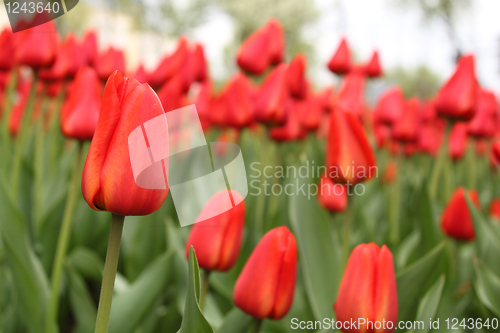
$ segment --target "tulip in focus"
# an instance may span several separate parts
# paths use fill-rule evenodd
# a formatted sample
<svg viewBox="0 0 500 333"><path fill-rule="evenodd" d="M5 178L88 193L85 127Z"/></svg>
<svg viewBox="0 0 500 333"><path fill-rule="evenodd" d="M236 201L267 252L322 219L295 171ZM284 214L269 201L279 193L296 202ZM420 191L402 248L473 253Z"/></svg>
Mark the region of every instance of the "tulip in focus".
<svg viewBox="0 0 500 333"><path fill-rule="evenodd" d="M293 302L297 269L297 247L295 238L285 225L274 229L266 233L251 254L235 284L233 298L235 305L245 312L259 319L268 318L278 320L287 314Z"/></svg>
<svg viewBox="0 0 500 333"><path fill-rule="evenodd" d="M454 192L450 200L444 210L441 221L441 228L445 234L453 238L466 241L473 240L475 237L474 226L472 220L471 214L468 207L465 196L465 188L459 187ZM480 205L477 192L473 190L469 190L468 193L473 204L480 209Z"/></svg>
<svg viewBox="0 0 500 333"><path fill-rule="evenodd" d="M342 279L334 306L337 321L348 322L364 317L368 323L363 324L359 323L358 327L353 329L340 329L345 333L366 333L370 332L385 333L390 333L394 331L397 325L398 311L398 297L392 252L384 245L381 249L374 243L358 245L351 253ZM374 325L381 325L384 320L386 328L376 329ZM392 322L392 326L388 322Z"/></svg>
<svg viewBox="0 0 500 333"><path fill-rule="evenodd" d="M168 193L168 186L164 189L143 189L136 184L132 170L128 144L128 139L131 132L143 123L164 113L162 106L158 97L149 85L140 83L130 78L125 78L116 70L108 80L105 87L97 127L85 163L82 179L82 190L84 198L89 206L95 210L104 210L122 216L151 214L161 206ZM165 179L168 168L161 159L161 166L154 170L162 172Z"/></svg>
<svg viewBox="0 0 500 333"><path fill-rule="evenodd" d="M319 186L318 200L322 207L332 212L341 212L345 210L347 206L348 198L347 187L343 184L336 184L329 178L327 174L324 174L319 181L318 188Z"/></svg>
<svg viewBox="0 0 500 333"><path fill-rule="evenodd" d="M194 224L192 228L186 244L186 257L189 258L189 250L192 245L195 249L200 267L209 270L227 271L232 268L238 257L240 249L245 218L245 203L240 194L235 191L231 191L233 198L238 197L233 201L241 203L231 209L221 214L200 222ZM214 209L218 211L216 207L221 205L221 196L227 197L227 191L222 191L214 195L206 205L200 215L214 215L207 212Z"/></svg>

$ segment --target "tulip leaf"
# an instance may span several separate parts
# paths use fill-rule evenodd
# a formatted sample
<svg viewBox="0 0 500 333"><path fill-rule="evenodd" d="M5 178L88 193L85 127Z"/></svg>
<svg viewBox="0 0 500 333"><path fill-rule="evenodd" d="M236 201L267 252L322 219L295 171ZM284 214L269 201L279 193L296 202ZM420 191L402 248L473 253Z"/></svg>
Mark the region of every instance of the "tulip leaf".
<svg viewBox="0 0 500 333"><path fill-rule="evenodd" d="M490 222L483 218L477 207L472 204L469 194L465 192L465 197L470 211L476 235L477 254L480 260L490 267L494 271L496 275L500 275L500 238L497 233L495 228L490 225Z"/></svg>
<svg viewBox="0 0 500 333"><path fill-rule="evenodd" d="M421 301L418 308L416 319L415 321L424 322L424 326L420 328L415 328L408 332L410 333L427 333L430 329L428 322L429 318L433 318L435 315L439 305L441 298L445 282L445 277L443 274L424 296Z"/></svg>
<svg viewBox="0 0 500 333"><path fill-rule="evenodd" d="M77 271L85 278L91 278L97 281L101 281L103 273L104 267L104 263L101 257L94 251L88 248L82 247L78 247L73 250L68 256L68 260L71 266Z"/></svg>
<svg viewBox="0 0 500 333"><path fill-rule="evenodd" d="M308 197L304 194L297 194L290 197L289 211L292 230L297 240L300 260L299 261L306 291L315 319L332 318L333 306L340 280L340 273L341 261L336 246L331 224L331 219L326 211L321 208L314 196ZM305 187L307 193L307 179L299 178L297 185Z"/></svg>
<svg viewBox="0 0 500 333"><path fill-rule="evenodd" d="M178 333L194 333L192 332L201 333L214 333L213 329L204 316L199 306L200 290L200 278L198 262L193 247L191 246L189 254L189 269L187 293L182 323Z"/></svg>
<svg viewBox="0 0 500 333"><path fill-rule="evenodd" d="M113 300L111 311L109 333L126 333L133 332L141 322L153 309L155 303L161 295L162 291L169 280L169 271L174 252L172 250L165 253L151 263L129 287L124 291L116 295Z"/></svg>
<svg viewBox="0 0 500 333"><path fill-rule="evenodd" d="M475 272L474 286L479 299L485 306L498 316L500 316L500 278L487 266L483 263L476 259L474 260Z"/></svg>
<svg viewBox="0 0 500 333"><path fill-rule="evenodd" d="M399 320L413 320L416 309L416 306L419 302L419 298L423 291L433 280L439 271L436 268L441 260L445 244L441 243L426 255L405 269L397 275L397 284L399 304Z"/></svg>
<svg viewBox="0 0 500 333"><path fill-rule="evenodd" d="M421 248L422 254L424 254L431 250L443 240L443 235L439 229L438 224L431 199L429 193L428 189L425 182L421 189L419 204L419 225L421 229L421 236L422 234L421 241L422 245Z"/></svg>
<svg viewBox="0 0 500 333"><path fill-rule="evenodd" d="M243 312L239 308L235 307L227 314L221 327L219 328L218 333L245 333L252 324L253 322L253 317Z"/></svg>
<svg viewBox="0 0 500 333"><path fill-rule="evenodd" d="M91 333L94 331L97 312L93 301L88 291L84 280L74 269L70 269L68 273L69 277L69 294L71 306L75 317L76 325L75 333Z"/></svg>

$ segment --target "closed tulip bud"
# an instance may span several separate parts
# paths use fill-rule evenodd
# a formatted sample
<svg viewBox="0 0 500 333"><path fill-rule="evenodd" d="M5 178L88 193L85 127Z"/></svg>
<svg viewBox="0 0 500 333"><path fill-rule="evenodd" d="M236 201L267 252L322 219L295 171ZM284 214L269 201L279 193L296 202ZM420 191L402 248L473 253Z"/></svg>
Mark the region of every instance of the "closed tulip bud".
<svg viewBox="0 0 500 333"><path fill-rule="evenodd" d="M400 87L392 87L382 93L377 103L374 111L374 115L378 121L386 124L391 125L397 121L404 114L405 106L405 102L404 98L403 93Z"/></svg>
<svg viewBox="0 0 500 333"><path fill-rule="evenodd" d="M277 320L286 315L292 304L294 295L297 269L297 247L294 235L284 226L273 229L266 233L251 254L235 284L233 298L235 305L245 312L259 319L269 318Z"/></svg>
<svg viewBox="0 0 500 333"><path fill-rule="evenodd" d="M331 72L338 74L346 74L350 71L352 66L351 59L351 54L345 38L343 38L336 51L328 63L328 67Z"/></svg>
<svg viewBox="0 0 500 333"><path fill-rule="evenodd" d="M158 87L162 86L179 72L186 59L188 52L187 38L181 37L178 42L177 49L172 53L163 58L158 65L155 71L151 73L150 82L154 87Z"/></svg>
<svg viewBox="0 0 500 333"><path fill-rule="evenodd" d="M189 250L192 245L195 249L200 267L209 270L226 271L232 268L238 257L240 249L245 218L245 204L240 194L234 191L230 191L234 200L241 203L221 214L200 222L194 224L192 228L186 244L186 257L189 258ZM227 197L227 191L222 191L215 194L206 205L200 215L210 214L209 211L216 210L227 201L221 199Z"/></svg>
<svg viewBox="0 0 500 333"><path fill-rule="evenodd" d="M165 83L158 91L158 96L162 104L164 111L167 112L178 109L178 108L182 107L183 99L184 95L183 86L182 82L179 76L175 76Z"/></svg>
<svg viewBox="0 0 500 333"><path fill-rule="evenodd" d="M157 210L162 204L168 194L168 183L165 189L147 189L139 187L136 183L132 169L128 144L129 136L135 129L151 119L164 114L160 101L149 85L140 83L133 79L125 78L119 72L115 71L108 80L105 87L97 126L85 163L82 179L82 190L84 198L91 208L97 210L105 210L115 214L124 216L133 215L147 215ZM163 159L150 166L158 173L163 173L165 180L168 173L168 164ZM167 133L160 133L161 137Z"/></svg>
<svg viewBox="0 0 500 333"><path fill-rule="evenodd" d="M495 219L500 221L500 198L495 198L491 201L489 213L491 217Z"/></svg>
<svg viewBox="0 0 500 333"><path fill-rule="evenodd" d="M112 75L115 71L124 72L125 70L125 60L123 52L112 47L111 47L106 51L98 55L94 63L94 66L97 73L101 80L105 80Z"/></svg>
<svg viewBox="0 0 500 333"><path fill-rule="evenodd" d="M14 65L14 57L12 56L14 53L14 36L9 28L5 28L0 34L0 50L2 50L0 53L0 71L7 71L11 69Z"/></svg>
<svg viewBox="0 0 500 333"><path fill-rule="evenodd" d="M474 64L474 55L464 55L458 62L455 72L439 91L436 97L435 104L439 115L447 118L469 120L474 114L477 83L475 75Z"/></svg>
<svg viewBox="0 0 500 333"><path fill-rule="evenodd" d="M478 87L476 97L476 110L473 117L468 124L468 133L473 136L479 138L486 138L493 137L496 132L496 125L498 106L495 94L490 91L479 88Z"/></svg>
<svg viewBox="0 0 500 333"><path fill-rule="evenodd" d="M391 130L389 126L382 123L376 122L373 127L376 144L379 149L384 147L390 140L391 136Z"/></svg>
<svg viewBox="0 0 500 333"><path fill-rule="evenodd" d="M441 228L445 234L453 238L466 241L473 240L475 237L474 227L471 216L465 196L465 188L460 187L455 190L442 215L441 222ZM473 190L469 190L468 193L474 206L480 209L480 205L477 192Z"/></svg>
<svg viewBox="0 0 500 333"><path fill-rule="evenodd" d="M356 321L360 318L365 318L367 322L353 329L340 329L345 333L351 333L355 332L364 333L368 332L387 333L393 332L397 326L398 310L398 299L396 281L392 253L385 245L380 248L374 243L358 245L351 253L342 279L334 306L337 321ZM385 329L375 329L376 322L380 322L380 326L384 320L386 322ZM392 322L392 329L388 328L387 322Z"/></svg>
<svg viewBox="0 0 500 333"><path fill-rule="evenodd" d="M467 129L467 124L463 123L456 123L452 128L450 133L449 144L448 148L449 154L453 160L457 160L461 159L465 152L467 147L468 136Z"/></svg>
<svg viewBox="0 0 500 333"><path fill-rule="evenodd" d="M314 131L319 127L320 122L323 111L322 106L322 102L318 96L312 92L309 92L306 98L301 100L296 100L295 103L297 109L297 113L301 124L304 129Z"/></svg>
<svg viewBox="0 0 500 333"><path fill-rule="evenodd" d="M293 58L289 65L288 69L287 78L288 82L289 90L293 97L300 99L306 98L308 88L305 76L306 59L303 54L299 54Z"/></svg>
<svg viewBox="0 0 500 333"><path fill-rule="evenodd" d="M406 102L405 109L402 115L393 123L392 136L393 139L398 141L405 142L413 142L417 141L418 137L419 119L420 103L417 98L412 98Z"/></svg>
<svg viewBox="0 0 500 333"><path fill-rule="evenodd" d="M87 30L83 38L82 46L84 53L86 64L90 66L94 66L98 53L98 42L97 33L93 30Z"/></svg>
<svg viewBox="0 0 500 333"><path fill-rule="evenodd" d="M374 51L372 57L365 67L365 74L370 77L374 78L379 77L382 75L382 69L380 63L378 51Z"/></svg>
<svg viewBox="0 0 500 333"><path fill-rule="evenodd" d="M319 192L317 198L322 207L332 212L341 212L345 210L347 206L348 198L347 187L343 184L336 184L330 179L326 173L320 178L318 186Z"/></svg>
<svg viewBox="0 0 500 333"><path fill-rule="evenodd" d="M142 63L140 65L137 70L133 76L133 78L139 82L146 83L150 82L149 81L149 74L145 69Z"/></svg>
<svg viewBox="0 0 500 333"><path fill-rule="evenodd" d="M285 111L285 101L288 95L287 70L287 64L280 64L269 73L259 90L256 103L255 117L257 121L267 124L276 125L280 125L285 123L287 115Z"/></svg>
<svg viewBox="0 0 500 333"><path fill-rule="evenodd" d="M78 69L83 66L86 62L85 54L82 51L82 47L77 41L75 36L73 33L69 33L64 41L61 45L55 61L53 65L50 69L42 69L39 73L40 78L47 80L60 80L74 77Z"/></svg>
<svg viewBox="0 0 500 333"><path fill-rule="evenodd" d="M351 113L342 111L341 109L335 109L331 114L329 133L327 142L326 161L326 165L330 178L337 183L344 183L348 182L354 184L370 179L377 173L375 156L364 130L356 116Z"/></svg>
<svg viewBox="0 0 500 333"><path fill-rule="evenodd" d="M253 121L253 116L252 89L251 84L247 78L241 73L236 73L229 81L224 88L221 94L224 101L225 119L224 123L232 127L241 128L250 125Z"/></svg>
<svg viewBox="0 0 500 333"><path fill-rule="evenodd" d="M343 81L341 86L337 97L336 106L344 110L354 114L360 119L362 118L365 106L364 99L364 93L365 79L362 75L355 73L349 73Z"/></svg>
<svg viewBox="0 0 500 333"><path fill-rule="evenodd" d="M46 22L47 23L16 33L15 56L16 60L20 64L29 66L36 70L42 67L51 67L55 60L58 52L59 37L53 21Z"/></svg>
<svg viewBox="0 0 500 333"><path fill-rule="evenodd" d="M101 104L101 97L102 85L94 69L90 67L81 67L78 71L76 75L71 88L61 110L61 131L67 137L82 140L91 140L97 126Z"/></svg>
<svg viewBox="0 0 500 333"><path fill-rule="evenodd" d="M300 138L303 132L299 120L298 116L297 101L294 101L291 97L287 97L285 104L285 110L287 114L287 118L286 122L283 126L271 128L270 132L270 136L273 140L281 142L290 141L296 140Z"/></svg>
<svg viewBox="0 0 500 333"><path fill-rule="evenodd" d="M269 42L268 49L270 60L270 64L275 65L280 64L283 60L285 47L284 46L284 36L283 29L280 22L276 18L271 18L266 25L268 33Z"/></svg>
<svg viewBox="0 0 500 333"><path fill-rule="evenodd" d="M442 119L437 119L433 122L429 122L425 123L420 127L418 135L418 146L420 151L430 154L432 156L436 156L438 153L442 142L444 137L444 131L446 125Z"/></svg>

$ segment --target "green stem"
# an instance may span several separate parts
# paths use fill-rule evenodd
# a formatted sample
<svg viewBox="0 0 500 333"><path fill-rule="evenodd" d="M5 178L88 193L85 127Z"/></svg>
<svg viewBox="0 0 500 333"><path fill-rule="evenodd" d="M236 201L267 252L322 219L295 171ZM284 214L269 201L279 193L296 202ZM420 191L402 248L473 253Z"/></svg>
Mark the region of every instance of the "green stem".
<svg viewBox="0 0 500 333"><path fill-rule="evenodd" d="M390 243L395 245L399 243L399 237L400 233L399 226L400 200L401 190L401 184L402 174L401 170L403 169L402 162L402 155L398 154L395 161L397 173L396 178L390 190L390 194L389 221L390 230L389 231L389 239Z"/></svg>
<svg viewBox="0 0 500 333"><path fill-rule="evenodd" d="M440 148L440 151L435 161L432 172L431 178L430 189L429 188L430 197L434 200L436 199L438 188L440 175L446 161L448 144L451 127L448 122L445 132L445 136L442 144Z"/></svg>
<svg viewBox="0 0 500 333"><path fill-rule="evenodd" d="M255 318L255 322L252 332L255 333L259 333L261 329L262 324L262 320Z"/></svg>
<svg viewBox="0 0 500 333"><path fill-rule="evenodd" d="M352 225L352 221L354 217L354 199L355 194L349 197L345 215L344 225L343 232L343 236L342 259L342 267L346 267L350 252L351 236Z"/></svg>
<svg viewBox="0 0 500 333"><path fill-rule="evenodd" d="M71 223L79 191L80 169L82 150L82 143L80 143L76 158L74 163L72 176L65 208L60 232L57 245L54 263L52 269L51 282L52 280L51 291L51 295L48 314L48 318L46 324L46 333L50 333L54 332L54 327L57 320L57 315L59 303L59 294L62 272L63 264L70 237L71 227Z"/></svg>
<svg viewBox="0 0 500 333"><path fill-rule="evenodd" d="M474 150L475 150L475 141L474 139L470 139L468 143L467 151L468 159L467 163L468 169L468 178L467 187L470 189L475 189L476 181L476 158Z"/></svg>
<svg viewBox="0 0 500 333"><path fill-rule="evenodd" d="M117 270L120 247L121 238L125 217L123 216L112 214L112 218L109 239L101 289L96 322L95 333L107 333L108 331L114 285Z"/></svg>
<svg viewBox="0 0 500 333"><path fill-rule="evenodd" d="M204 270L203 278L201 287L199 305L200 309L203 311L207 293L208 293L209 287L209 281L210 271L206 270Z"/></svg>

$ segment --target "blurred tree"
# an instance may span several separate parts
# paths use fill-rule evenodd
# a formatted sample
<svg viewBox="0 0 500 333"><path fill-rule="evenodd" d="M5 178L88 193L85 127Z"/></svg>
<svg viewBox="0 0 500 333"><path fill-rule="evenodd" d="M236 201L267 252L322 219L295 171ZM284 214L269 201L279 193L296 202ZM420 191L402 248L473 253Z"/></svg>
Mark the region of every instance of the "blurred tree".
<svg viewBox="0 0 500 333"><path fill-rule="evenodd" d="M441 83L441 79L439 75L428 67L424 65L421 65L413 69L410 69L401 67L397 67L389 71L386 75L384 79L389 85L397 84L402 88L406 98L415 96L421 99L428 99L433 97L439 89Z"/></svg>
<svg viewBox="0 0 500 333"><path fill-rule="evenodd" d="M403 6L418 6L424 15L424 19L428 21L435 19L440 19L445 23L449 37L455 47L456 55L456 59L458 59L462 52L462 47L455 28L457 16L462 12L469 8L473 0L392 0Z"/></svg>

